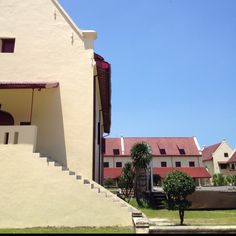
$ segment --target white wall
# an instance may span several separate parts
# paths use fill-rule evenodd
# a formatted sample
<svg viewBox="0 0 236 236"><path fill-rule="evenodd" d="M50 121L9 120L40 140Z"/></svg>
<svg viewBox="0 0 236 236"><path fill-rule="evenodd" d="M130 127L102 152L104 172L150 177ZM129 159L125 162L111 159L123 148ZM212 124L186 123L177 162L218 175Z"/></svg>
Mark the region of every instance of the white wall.
<svg viewBox="0 0 236 236"><path fill-rule="evenodd" d="M195 163L195 167L203 166L201 164L201 158L199 157L170 157L166 156L168 157L153 157L152 162L153 160L153 167L161 167L161 162L167 162L167 167L175 167L175 162L181 161L181 167L189 167L189 163L190 161L194 161ZM122 162L122 165L123 167L126 162L132 162L131 157L123 157L116 156L112 157L104 157L104 162L109 162L109 166L110 168L114 168L116 167L115 163L118 162Z"/></svg>

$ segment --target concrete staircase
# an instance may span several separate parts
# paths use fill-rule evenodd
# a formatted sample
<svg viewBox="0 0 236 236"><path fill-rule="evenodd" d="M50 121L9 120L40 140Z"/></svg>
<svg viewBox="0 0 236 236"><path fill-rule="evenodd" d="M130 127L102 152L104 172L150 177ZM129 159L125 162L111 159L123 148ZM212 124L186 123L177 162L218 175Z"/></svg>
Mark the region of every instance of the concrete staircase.
<svg viewBox="0 0 236 236"><path fill-rule="evenodd" d="M82 184L86 186L94 192L102 196L108 200L115 203L116 204L123 208L127 209L128 212L134 213L139 212L138 210L120 198L116 195L112 193L102 186L95 182L86 178L83 178L83 176L76 173L77 172L72 171L68 168L63 166L59 163L55 161L48 157L44 156L39 153L33 153L33 157L38 158L44 163L48 166L56 169L60 172L71 177L71 179L76 180L78 184Z"/></svg>
<svg viewBox="0 0 236 236"><path fill-rule="evenodd" d="M106 189L95 182L87 179L47 157L42 156L38 153L32 153L32 147L25 145L0 145L0 186L1 190L0 199L0 207L1 211L0 218L0 228L11 228L44 227L51 226L60 227L64 226L71 227L82 226L91 227L122 226L133 226L133 221L132 216L140 212L136 209Z"/></svg>

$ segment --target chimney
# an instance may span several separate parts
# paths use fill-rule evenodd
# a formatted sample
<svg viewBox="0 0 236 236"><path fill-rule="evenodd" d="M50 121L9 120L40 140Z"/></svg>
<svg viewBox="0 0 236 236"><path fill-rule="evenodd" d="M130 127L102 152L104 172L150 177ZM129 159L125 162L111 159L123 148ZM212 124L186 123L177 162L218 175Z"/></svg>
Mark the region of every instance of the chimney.
<svg viewBox="0 0 236 236"><path fill-rule="evenodd" d="M125 151L124 148L124 139L122 135L121 137L121 152L123 156Z"/></svg>

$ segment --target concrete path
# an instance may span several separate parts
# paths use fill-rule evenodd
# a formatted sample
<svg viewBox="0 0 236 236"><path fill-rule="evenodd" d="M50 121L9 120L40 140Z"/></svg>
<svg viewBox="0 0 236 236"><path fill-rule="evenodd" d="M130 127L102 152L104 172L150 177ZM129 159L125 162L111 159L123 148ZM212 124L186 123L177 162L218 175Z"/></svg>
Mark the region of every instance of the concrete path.
<svg viewBox="0 0 236 236"><path fill-rule="evenodd" d="M149 229L149 233L152 234L236 234L236 226L167 226L161 225L163 226L150 226Z"/></svg>

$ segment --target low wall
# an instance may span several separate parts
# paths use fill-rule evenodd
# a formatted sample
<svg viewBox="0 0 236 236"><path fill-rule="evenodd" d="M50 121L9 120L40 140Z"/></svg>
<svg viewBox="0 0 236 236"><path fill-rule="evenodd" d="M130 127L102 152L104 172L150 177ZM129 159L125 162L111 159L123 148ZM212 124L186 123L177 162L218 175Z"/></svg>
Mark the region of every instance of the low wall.
<svg viewBox="0 0 236 236"><path fill-rule="evenodd" d="M32 146L33 151L35 151L36 140L37 136L37 127L35 126L30 126L32 125L28 126L0 126L0 145L3 144L3 145L14 144L23 144Z"/></svg>
<svg viewBox="0 0 236 236"><path fill-rule="evenodd" d="M188 209L236 209L236 191L231 191L227 190L223 191L214 191L208 190L202 191L196 190L193 194L188 197L188 200L192 201L192 206Z"/></svg>

